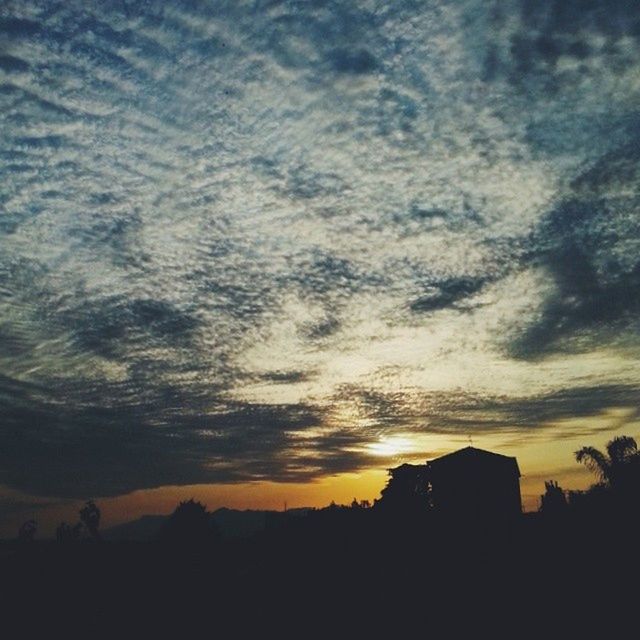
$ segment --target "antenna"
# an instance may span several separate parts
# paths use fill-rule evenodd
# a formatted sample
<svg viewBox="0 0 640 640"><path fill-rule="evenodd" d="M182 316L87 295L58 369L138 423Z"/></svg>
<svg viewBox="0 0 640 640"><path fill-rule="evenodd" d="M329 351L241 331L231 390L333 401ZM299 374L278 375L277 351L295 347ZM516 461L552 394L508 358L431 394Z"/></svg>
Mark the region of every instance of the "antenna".
<svg viewBox="0 0 640 640"><path fill-rule="evenodd" d="M284 501L284 512L288 511L287 510L287 503L288 502Z"/></svg>
<svg viewBox="0 0 640 640"><path fill-rule="evenodd" d="M473 444L473 440L471 434L468 434L469 446L472 446Z"/></svg>

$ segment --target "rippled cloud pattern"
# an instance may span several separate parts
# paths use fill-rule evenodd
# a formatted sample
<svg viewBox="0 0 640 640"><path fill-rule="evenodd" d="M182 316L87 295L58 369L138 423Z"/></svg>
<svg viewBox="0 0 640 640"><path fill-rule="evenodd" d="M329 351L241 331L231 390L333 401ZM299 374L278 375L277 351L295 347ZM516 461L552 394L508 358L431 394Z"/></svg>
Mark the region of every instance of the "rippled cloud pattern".
<svg viewBox="0 0 640 640"><path fill-rule="evenodd" d="M204 0L184 3L27 0L0 7L0 484L45 496L110 495L167 484L260 480L304 480L373 465L369 445L395 433L516 432L524 436L567 417L595 414L613 407L637 407L640 301L640 15L633 3L614 0L384 2Z"/></svg>

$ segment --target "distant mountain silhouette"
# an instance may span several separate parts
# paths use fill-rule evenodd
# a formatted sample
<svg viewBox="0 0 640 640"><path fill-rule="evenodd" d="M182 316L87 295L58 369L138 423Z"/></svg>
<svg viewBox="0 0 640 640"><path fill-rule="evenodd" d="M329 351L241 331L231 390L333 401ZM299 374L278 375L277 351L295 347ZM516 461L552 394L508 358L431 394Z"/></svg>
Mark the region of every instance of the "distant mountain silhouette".
<svg viewBox="0 0 640 640"><path fill-rule="evenodd" d="M268 511L260 511L248 510L240 511L223 507L212 513L212 517L218 528L224 538L245 538L264 530Z"/></svg>
<svg viewBox="0 0 640 640"><path fill-rule="evenodd" d="M114 526L103 531L103 539L110 541L147 541L152 539L157 536L163 524L169 517L165 515L145 515L138 519Z"/></svg>
<svg viewBox="0 0 640 640"><path fill-rule="evenodd" d="M245 538L264 530L268 515L281 512L258 510L238 510L221 507L210 515L224 538L230 539L235 538ZM146 541L154 539L160 531L162 526L169 516L165 515L145 515L136 520L117 525L103 531L102 535L105 540L116 541ZM292 509L287 513L306 513L310 508L301 508L299 509Z"/></svg>

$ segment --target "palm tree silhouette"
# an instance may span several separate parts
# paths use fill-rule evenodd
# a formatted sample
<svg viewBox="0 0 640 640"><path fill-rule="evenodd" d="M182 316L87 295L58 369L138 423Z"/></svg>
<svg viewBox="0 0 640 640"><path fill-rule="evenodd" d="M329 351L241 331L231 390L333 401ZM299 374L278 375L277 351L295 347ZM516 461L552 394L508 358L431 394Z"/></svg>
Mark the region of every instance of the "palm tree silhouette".
<svg viewBox="0 0 640 640"><path fill-rule="evenodd" d="M637 455L637 444L634 438L627 436L618 436L609 441L606 445L606 454L593 446L585 446L575 452L576 461L583 464L598 477L600 482L611 487L615 487L619 484L628 465Z"/></svg>

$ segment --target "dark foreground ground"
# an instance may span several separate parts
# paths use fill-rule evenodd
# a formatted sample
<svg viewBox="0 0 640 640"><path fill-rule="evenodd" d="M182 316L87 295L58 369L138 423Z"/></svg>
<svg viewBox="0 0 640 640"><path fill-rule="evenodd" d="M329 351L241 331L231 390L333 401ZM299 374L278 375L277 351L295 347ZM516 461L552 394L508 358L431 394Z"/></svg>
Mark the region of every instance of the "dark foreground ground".
<svg viewBox="0 0 640 640"><path fill-rule="evenodd" d="M308 522L278 527L250 539L219 541L206 545L110 542L63 545L52 542L4 543L0 550L3 620L15 617L21 630L17 637L28 637L42 626L56 636L80 631L86 638L106 631L113 636L170 634L188 638L196 634L225 638L244 637L250 630L266 637L292 634L302 638L319 634L338 638L355 633L359 638L371 633L395 638L407 633L434 634L436 629L446 629L445 637L457 637L465 629L479 635L504 629L512 637L534 635L578 637L585 630L605 629L607 638L638 637L639 526L632 518L553 520L531 517L499 525L473 522L441 523L353 517L329 522Z"/></svg>

